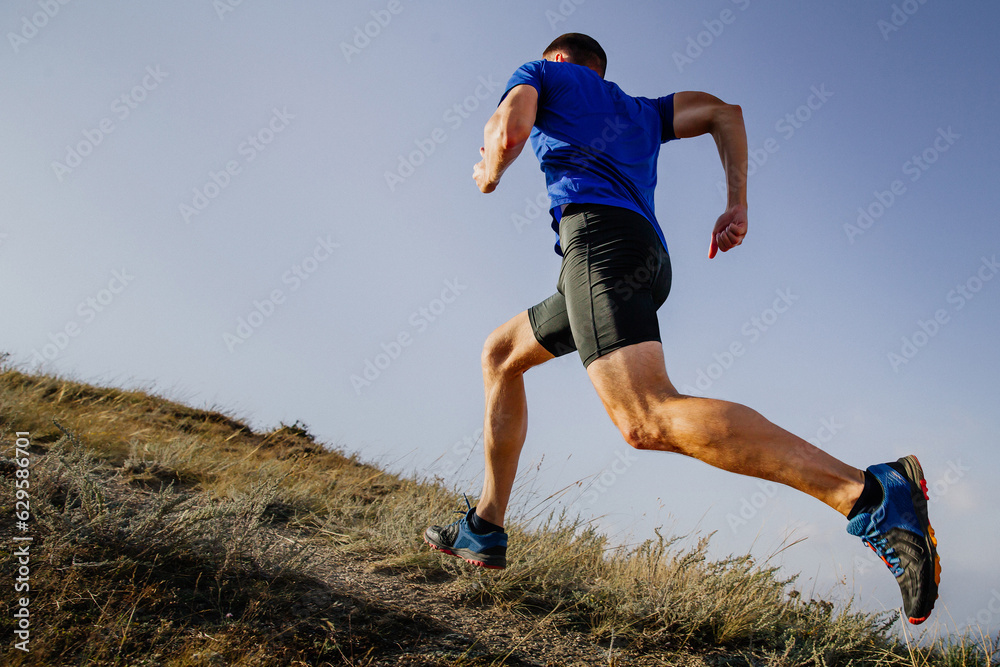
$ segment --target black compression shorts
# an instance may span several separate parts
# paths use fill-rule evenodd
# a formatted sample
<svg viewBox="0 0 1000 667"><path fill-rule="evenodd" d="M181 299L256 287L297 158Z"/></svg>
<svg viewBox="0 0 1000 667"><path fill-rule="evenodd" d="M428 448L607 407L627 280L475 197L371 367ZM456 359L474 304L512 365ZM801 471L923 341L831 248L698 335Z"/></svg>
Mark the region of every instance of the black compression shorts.
<svg viewBox="0 0 1000 667"><path fill-rule="evenodd" d="M623 347L645 341L660 341L656 311L667 298L671 283L671 269L669 257L653 227L641 214L619 207L594 204L568 204L563 213L559 227L563 260L555 294L529 309L528 313L533 332L539 343L554 356L562 356L577 349L586 368L595 359Z"/></svg>

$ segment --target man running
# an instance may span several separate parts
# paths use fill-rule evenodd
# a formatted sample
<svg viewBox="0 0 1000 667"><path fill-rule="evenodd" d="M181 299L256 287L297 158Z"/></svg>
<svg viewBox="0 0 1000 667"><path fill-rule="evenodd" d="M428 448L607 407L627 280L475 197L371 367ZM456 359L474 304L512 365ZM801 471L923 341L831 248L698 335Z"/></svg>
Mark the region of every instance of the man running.
<svg viewBox="0 0 1000 667"><path fill-rule="evenodd" d="M472 174L482 193L491 193L529 138L545 174L561 267L556 293L496 329L486 340L482 357L486 404L484 429L485 483L478 504L452 525L429 527L423 536L430 546L485 568L505 568L507 536L502 527L526 433L527 411L522 373L553 358L577 350L607 412L628 443L635 448L684 454L725 470L788 485L822 501L848 518L847 530L873 549L895 575L909 622L917 624L927 619L937 597L940 567L926 505L926 482L916 457L909 456L862 471L840 461L740 404L679 394L667 377L656 312L667 297L671 282L670 258L652 203L661 143L710 133L715 140L726 175L729 204L712 229L709 258L740 245L747 232L747 144L741 109L704 92L680 92L655 99L630 96L604 77L608 60L600 44L586 35L571 33L558 37L537 60L521 66L510 79L496 111L485 126L481 158Z"/></svg>

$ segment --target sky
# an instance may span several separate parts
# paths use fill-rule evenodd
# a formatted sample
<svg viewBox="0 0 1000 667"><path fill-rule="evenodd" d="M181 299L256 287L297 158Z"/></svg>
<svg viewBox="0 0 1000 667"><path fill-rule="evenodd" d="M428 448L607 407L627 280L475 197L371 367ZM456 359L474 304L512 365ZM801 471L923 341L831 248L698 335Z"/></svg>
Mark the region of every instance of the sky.
<svg viewBox="0 0 1000 667"><path fill-rule="evenodd" d="M990 480L1000 467L998 397L1000 297L996 146L1000 80L994 37L1000 9L994 2L922 0L850 2L732 0L616 3L593 0L463 3L188 0L169 3L15 1L0 7L0 282L0 350L22 367L97 383L148 389L192 405L223 410L263 429L299 421L322 440L396 472L434 480L476 497L483 479L481 345L491 330L553 293L559 268L538 161L526 150L491 195L480 194L471 177L486 123L513 71L565 31L590 33L608 52L607 78L631 94L651 97L699 89L742 107L750 146L749 231L743 246L708 261L709 232L724 206L722 167L710 136L674 141L661 148L655 208L670 249L674 286L658 314L668 373L681 391L741 402L860 469L915 452L927 475L944 574L929 634L972 628L1000 632L999 486ZM525 380L531 417L511 514L523 520L562 509L593 522L622 546L642 542L658 529L690 537L712 534L712 556L749 553L798 577L798 589L874 612L900 606L899 590L887 570L826 506L791 489L720 471L679 455L631 450L611 424L576 354L531 369Z"/></svg>

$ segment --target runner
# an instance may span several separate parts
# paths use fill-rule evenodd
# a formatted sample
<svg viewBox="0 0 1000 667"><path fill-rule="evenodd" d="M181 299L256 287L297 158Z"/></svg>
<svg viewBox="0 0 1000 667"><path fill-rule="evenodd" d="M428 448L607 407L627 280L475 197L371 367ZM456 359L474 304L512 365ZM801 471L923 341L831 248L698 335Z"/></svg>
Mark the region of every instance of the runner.
<svg viewBox="0 0 1000 667"><path fill-rule="evenodd" d="M747 232L747 144L741 109L704 92L680 92L655 99L630 96L604 77L608 61L602 47L589 36L571 33L560 36L543 53L543 59L524 64L511 76L497 110L486 124L480 159L472 174L482 193L494 192L505 170L518 157L529 138L545 175L561 264L556 293L496 329L485 342L482 358L486 402L484 427L485 479L479 502L454 524L429 527L423 537L434 548L487 568L505 568L507 539L503 524L528 424L523 372L576 349L608 413L628 443L638 449L681 453L728 471L788 485L822 501L848 518L847 530L875 550L896 577L908 621L916 625L927 619L937 597L940 567L926 505L926 483L917 457L909 456L862 471L840 461L740 404L679 394L666 373L656 313L669 294L672 270L666 242L653 210L660 144L677 139L710 134L715 140L726 175L729 203L712 230L708 258L740 246Z"/></svg>

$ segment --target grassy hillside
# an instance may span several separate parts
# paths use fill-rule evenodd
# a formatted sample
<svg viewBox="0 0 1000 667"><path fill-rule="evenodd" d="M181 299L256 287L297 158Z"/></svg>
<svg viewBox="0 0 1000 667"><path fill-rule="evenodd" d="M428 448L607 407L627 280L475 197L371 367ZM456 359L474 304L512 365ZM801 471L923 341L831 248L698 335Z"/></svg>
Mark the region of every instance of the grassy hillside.
<svg viewBox="0 0 1000 667"><path fill-rule="evenodd" d="M0 376L0 503L5 519L0 540L0 566L6 590L25 561L22 545L29 544L29 592L14 594L1 621L0 661L7 665L635 665L994 665L991 649L962 638L927 648L906 647L892 637L893 614L871 615L806 598L772 569L744 556L716 562L706 557L706 542L687 550L665 535L628 550L612 548L604 537L568 518L556 517L530 530L512 524L508 569L486 572L428 550L420 538L427 524L448 519L463 502L444 487L399 478L322 445L298 422L258 433L222 412L196 409L143 392L93 386L2 366ZM29 596L29 652L14 648L18 597ZM25 531L12 522L19 483L31 507ZM15 455L18 433L27 433L27 456Z"/></svg>

